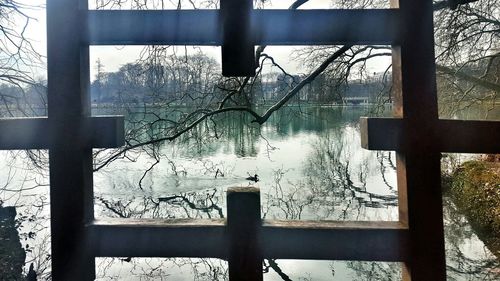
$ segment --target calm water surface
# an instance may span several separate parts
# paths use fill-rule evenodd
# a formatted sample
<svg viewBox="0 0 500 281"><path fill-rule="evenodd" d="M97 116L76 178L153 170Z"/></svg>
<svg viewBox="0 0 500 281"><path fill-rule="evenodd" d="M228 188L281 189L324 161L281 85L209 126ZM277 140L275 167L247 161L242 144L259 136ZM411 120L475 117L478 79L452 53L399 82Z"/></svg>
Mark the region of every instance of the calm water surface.
<svg viewBox="0 0 500 281"><path fill-rule="evenodd" d="M218 120L216 138L194 137L129 153L94 174L96 217L187 218L219 218L225 216L225 189L234 186L256 186L261 189L262 217L267 219L350 220L370 220L387 221L398 220L396 179L394 153L368 151L360 148L358 117L366 114L366 109L359 107L342 108L320 107L310 108L289 108L282 111L261 127L250 125L248 116L236 114ZM130 260L100 258L96 260L98 280L227 280L227 263L214 259L156 259L134 258ZM456 211L452 203L445 197L445 225L447 260L449 280L495 280L498 276L499 263L474 233L464 217ZM400 280L400 263L331 261L265 260L265 280ZM19 228L23 234L36 223L41 235L25 240L33 251L27 255L38 261L48 251L47 238L47 208L32 207L48 202L47 187L43 186L23 191L24 197L2 194L6 205L17 203L26 214L36 213L35 222L27 222ZM30 176L27 180L46 183L46 174ZM139 110L126 113L128 120L140 118ZM13 180L17 185L22 181L21 170L16 170ZM108 110L96 110L94 114L115 114L124 112ZM244 179L255 174L260 178L257 183ZM157 164L153 155L162 159ZM2 178L9 175L4 168ZM48 263L40 262L40 269ZM18 158L15 163L23 162Z"/></svg>

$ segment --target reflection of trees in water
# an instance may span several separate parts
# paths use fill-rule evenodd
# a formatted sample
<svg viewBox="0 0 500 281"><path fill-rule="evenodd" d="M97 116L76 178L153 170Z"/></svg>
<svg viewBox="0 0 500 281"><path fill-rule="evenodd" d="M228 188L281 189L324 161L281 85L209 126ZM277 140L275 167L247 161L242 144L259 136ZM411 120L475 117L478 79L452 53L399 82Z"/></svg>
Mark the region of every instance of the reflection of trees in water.
<svg viewBox="0 0 500 281"><path fill-rule="evenodd" d="M357 133L356 122L360 112L352 113L338 109L292 109L290 115L284 111L282 115L277 114L274 121L284 123L273 128L270 122L261 129L243 125L245 116L217 121L217 132L219 139L215 142L201 138L200 143L180 149L191 150L194 155L209 155L227 145L227 154L233 153L231 145L241 144L241 156L254 156L259 146L254 146L263 130L267 134L291 135L309 131L320 132L318 140L311 145L312 149L301 171L282 169L274 171L271 183L263 181L263 213L265 218L308 219L314 213L316 219L335 219L344 220L363 219L373 210L384 208L394 208L397 203L395 187L384 177L395 171L390 152L380 152L371 158L357 155L359 140L354 137ZM110 217L139 218L177 218L181 217L200 218L224 218L224 193L219 189L209 189L198 192L188 192L165 196L150 196L118 199L108 196L96 196L96 214ZM105 258L98 261L100 275L111 280L120 280L122 275L117 275L120 266L131 273L125 274L146 279L170 275L169 268L176 267L182 271L190 271L199 280L227 280L227 266L223 261L212 259L117 259ZM493 280L499 276L492 271L498 262L486 259L471 259L462 247L473 234L462 219L446 224L447 246L450 277L458 280L465 275L478 279ZM347 262L347 266L356 273L355 280L377 280L377 276L399 276L399 264ZM178 175L178 180L183 180L185 168L173 159L167 158L161 146L152 146L147 152L154 153L153 157L168 162L173 174ZM37 271L42 272L49 264L47 258L49 246L48 235L44 245L33 248ZM265 260L263 271L273 271L284 280L296 280L285 267L280 268L278 260ZM375 174L381 178L388 191L381 194L372 192L368 185L369 177ZM213 178L218 168L228 176L231 172L216 163L205 162L201 172ZM146 155L126 155L133 161ZM137 189L137 182L130 182L128 187ZM151 191L145 181L144 192ZM447 215L456 216L454 209ZM203 131L199 131L197 136L204 136ZM197 150L193 148L199 147L205 150Z"/></svg>
<svg viewBox="0 0 500 281"><path fill-rule="evenodd" d="M397 263L379 262L347 262L347 266L353 271L354 275L352 281L376 281L381 280L390 281L401 280L401 265Z"/></svg>
<svg viewBox="0 0 500 281"><path fill-rule="evenodd" d="M134 218L176 218L180 217L195 218L224 218L220 193L215 189L196 192L192 192L163 197L146 197L142 198L118 199L99 197L95 197L96 207L101 208L101 215L109 217ZM144 258L102 258L97 261L98 275L106 280L121 280L126 276L133 278L156 280L155 278L167 278L175 271L190 272L193 280L228 280L226 262L217 259L193 258L158 258L154 259ZM128 272L124 275L124 270Z"/></svg>
<svg viewBox="0 0 500 281"><path fill-rule="evenodd" d="M395 166L389 152L380 152L374 157L357 157L352 147L357 145L349 136L351 130L358 130L352 127L339 127L328 131L312 145L313 149L306 161L302 172L304 176L295 181L289 174L297 172L283 169L274 170L272 183L268 184L263 203L263 218L276 217L290 219L303 219L313 213L320 219L328 219L351 220L366 217L369 212L378 208L394 208L397 204L396 190L384 176L394 172ZM195 218L223 218L225 209L222 191L215 189L198 192L184 193L160 197L135 198L123 200L96 198L96 202L106 216L168 218L186 217ZM445 230L447 241L448 272L450 280L462 280L464 276L470 280L496 280L499 276L494 271L499 262L490 259L470 258L462 247L475 234L451 204L449 209L445 210ZM127 264L126 268L135 276L151 277L160 276L168 276L168 268L174 266L192 272L194 280L227 280L227 266L223 261L212 259L155 259L154 262L143 259L117 259L105 258L100 264L101 276L112 276L113 272L109 271L113 266ZM400 263L364 262L346 262L347 267L351 270L353 280L400 280ZM368 175L380 173L389 193L379 194L367 190ZM293 280L286 268L281 268L278 260L264 260L263 272L274 271L282 280ZM336 262L331 262L331 268L335 270Z"/></svg>
<svg viewBox="0 0 500 281"><path fill-rule="evenodd" d="M389 193L379 194L367 190L367 179L370 174L383 172L384 175L394 172L395 167L390 154L381 152L372 158L366 157L357 158L353 156L352 141L348 136L350 128L339 128L330 131L316 141L303 169L303 176L296 181L289 175L297 171L282 169L274 170L272 183L268 184L267 191L264 195L263 206L263 217L270 218L303 219L313 213L317 219L330 219L351 220L367 217L367 213L379 208L394 208L397 204L397 192L387 179L383 178L382 182L386 184ZM200 192L186 193L163 197L109 201L97 197L96 201L99 206L108 210L102 213L109 216L167 218L185 217L198 218L223 218L225 209L222 192L212 189ZM144 277L160 275L158 268L167 268L173 264L184 270L189 269L200 280L225 280L227 266L219 260L209 259L161 259L157 263L133 258L129 262L134 264L130 270L137 273L146 271ZM455 272L461 276L467 275L474 276L484 275L488 268L492 266L492 262L468 259L458 246L463 244L464 235L472 235L472 231L463 233L447 226L447 236L456 235L456 239L446 245L458 245L448 249L449 272ZM346 262L347 267L351 270L353 280L400 280L400 263L364 262ZM282 280L293 280L286 268L281 268L278 260L264 260L264 272L274 271ZM109 263L126 263L118 259L104 259ZM457 228L463 229L463 222L454 222ZM102 274L107 276L113 273L107 273L104 267ZM332 269L336 267L336 262L332 262Z"/></svg>
<svg viewBox="0 0 500 281"><path fill-rule="evenodd" d="M264 269L263 270L264 274L267 273L269 273L270 269L273 269L274 271L282 280L287 281L292 281L292 280L279 266L276 259L265 259L263 262ZM307 280L301 278L301 280Z"/></svg>
<svg viewBox="0 0 500 281"><path fill-rule="evenodd" d="M303 178L295 182L288 180L284 183L288 173L293 172L280 169L274 172L274 182L266 195L267 203L264 213L269 216L290 219L303 219L304 215L314 219L358 220L369 218L369 212L376 208L387 208L397 206L397 193L385 178L386 173L394 173L394 167L390 165L391 161L389 153L379 153L377 156L384 181L390 194L378 194L367 190L367 176L376 173L377 166L371 165L369 156L362 155L360 159L354 159L353 146L357 146L357 142L353 143L351 139L347 136L353 128L341 127L329 131L323 135L312 145L313 149L305 161L303 172Z"/></svg>
<svg viewBox="0 0 500 281"><path fill-rule="evenodd" d="M254 157L259 153L257 145L260 132L260 127L253 127L248 125L250 120L249 116L242 114L236 114L232 116L225 116L225 118L218 123L217 128L218 140L226 145L225 151L230 151L232 149L235 155L239 157L248 157L246 156Z"/></svg>
<svg viewBox="0 0 500 281"><path fill-rule="evenodd" d="M269 218L296 219L296 220L301 219L305 208L311 205L315 199L310 190L299 184L288 182L283 186L282 182L285 176L288 171L280 169L274 171L274 180L268 192L264 193L263 218Z"/></svg>
<svg viewBox="0 0 500 281"><path fill-rule="evenodd" d="M359 161L352 160L352 153L351 146L343 135L347 133L345 130L338 130L332 135L329 134L319 140L311 156L306 163L305 169L307 177L306 181L306 185L312 188L316 198L322 199L323 202L315 207L319 210L323 206L331 206L331 210L327 210L328 217L341 220L354 219L358 219L361 217L366 217L366 212L373 208L384 208L397 205L397 195L393 192L389 195L383 195L367 191L367 176L374 171L370 171L369 158L364 157ZM335 209L341 211L334 214Z"/></svg>
<svg viewBox="0 0 500 281"><path fill-rule="evenodd" d="M330 128L357 124L359 117L364 111L363 109L323 108L306 106L304 107L285 107L270 117L269 121L260 127L251 124L252 117L244 113L221 114L207 119L191 130L175 140L174 143L183 154L188 157L208 156L217 153L221 148L226 152L242 157L255 156L259 153L257 143L263 131L268 136L291 136L305 132L311 132L320 133ZM168 119L183 115L182 108L154 107L134 107L127 110L126 117L126 138L129 146L133 147L135 143L144 143L159 138L167 130L164 126L168 125ZM154 142L128 149L120 156L113 159L112 155L116 153L116 149L98 150L94 153L95 161L95 170L99 170L111 162L117 159L132 157L138 154L147 154L151 157L162 160L153 149L160 150L169 144L165 141L160 143ZM116 112L104 109L98 114L124 113L120 111ZM165 119L160 122L155 119L161 118Z"/></svg>
<svg viewBox="0 0 500 281"><path fill-rule="evenodd" d="M132 218L174 218L178 217L199 218L224 218L224 212L221 206L221 197L214 188L200 193L188 193L156 198L149 197L139 200L135 199L121 200L105 199L101 197L95 197L96 203L102 209L102 213L109 217ZM97 264L98 274L108 280L119 280L123 278L123 272L114 273L113 266L127 267L127 276L146 278L169 277L169 268L176 267L180 270L189 270L194 280L228 280L227 264L223 260L200 258L160 258L156 259L134 258L101 258ZM292 280L280 267L276 259L266 259L263 263L263 272L267 273L271 269L275 272L284 280Z"/></svg>
<svg viewBox="0 0 500 281"><path fill-rule="evenodd" d="M22 248L25 253L25 260L23 257L23 275L27 274L31 264L38 275L39 280L47 280L50 276L50 235L48 205L49 207L47 178L43 167L35 166L30 162L26 160L33 155L38 155L43 154L47 151L29 151L26 154L21 151L2 152L3 160L0 167L0 171L2 175L0 178L0 209L4 206L12 206L17 214L15 217L15 225ZM5 245L0 237L0 248ZM4 276L0 274L1 281ZM0 263L0 267L5 265ZM9 280L19 280L6 278ZM5 270L8 268L1 268Z"/></svg>
<svg viewBox="0 0 500 281"><path fill-rule="evenodd" d="M228 280L227 265L225 261L215 259L195 258L158 258L154 259L150 258L126 258L122 259L114 258L98 258L96 264L98 269L97 276L100 280L124 280L125 277L130 278L127 280L176 280L181 274L183 278L182 280L209 281Z"/></svg>
<svg viewBox="0 0 500 281"><path fill-rule="evenodd" d="M147 197L123 199L117 199L101 196L95 197L96 207L100 208L100 216L127 218L224 218L222 206L222 199L217 189L212 189L201 192L196 192L182 193L170 196L162 197Z"/></svg>
<svg viewBox="0 0 500 281"><path fill-rule="evenodd" d="M274 183L267 195L267 203L264 207L264 216L275 216L288 219L303 219L304 212L314 213L317 219L355 220L364 217L375 208L397 207L397 192L394 186L387 180L386 175L396 170L390 152L378 152L376 156L378 163L378 169L383 182L391 194L383 195L367 191L367 176L375 166L369 166L367 157L359 161L354 161L351 157L349 143L343 136L346 130L333 130L315 143L314 148L307 160L304 169L304 179L298 183L287 182L287 186L283 188L283 181L289 171L279 170L275 171ZM477 239L475 234L466 220L449 200L445 199L445 226L448 280L496 280L500 278L499 262L486 254L473 257L464 246L475 242L470 239ZM354 280L400 280L401 265L397 263L369 262L354 262L349 261L346 266L355 273Z"/></svg>
<svg viewBox="0 0 500 281"><path fill-rule="evenodd" d="M485 246L481 249L472 250L467 247L471 245L473 239L477 239L475 233L463 214L461 214L457 208L448 197L444 197L444 227L446 242L447 272L449 280L463 280L463 276L467 276L468 280L500 280L500 262L491 255ZM479 258L477 252L480 252Z"/></svg>
<svg viewBox="0 0 500 281"><path fill-rule="evenodd" d="M376 157L379 166L369 165L369 157L354 159L351 147L359 142L354 143L345 135L349 133L349 127L342 126L328 131L313 144L313 150L307 158L303 170L304 178L296 182L284 181L290 171L280 169L274 172L274 181L269 192L265 195L264 216L292 219L302 219L308 213L310 218L313 213L313 219L354 220L366 218L368 213L376 208L387 208L397 206L397 193L385 177L386 173L392 173L396 170L392 162L390 153L379 152ZM396 263L366 262L347 262L347 266L355 273L354 280L400 280L400 266ZM367 176L374 173L377 167L382 174L383 181L392 194L386 195L374 193L367 190ZM275 271L284 280L292 280L285 272L280 271L278 267ZM336 262L332 262L330 266L334 275ZM273 265L274 260L269 262L268 266Z"/></svg>

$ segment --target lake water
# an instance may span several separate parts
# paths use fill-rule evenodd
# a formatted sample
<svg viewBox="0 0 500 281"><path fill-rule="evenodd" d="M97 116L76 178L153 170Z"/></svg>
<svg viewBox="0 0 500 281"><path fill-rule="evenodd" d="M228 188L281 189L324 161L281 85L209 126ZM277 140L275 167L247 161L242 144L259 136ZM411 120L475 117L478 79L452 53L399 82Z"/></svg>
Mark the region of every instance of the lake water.
<svg viewBox="0 0 500 281"><path fill-rule="evenodd" d="M250 125L250 118L243 114L235 114L218 119L216 133L206 134L202 125L190 137L129 153L94 173L95 217L188 218L217 218L225 216L225 189L235 186L256 186L261 189L262 217L267 219L350 220L372 220L387 221L398 220L396 179L394 153L368 151L361 148L358 121L360 116L368 115L364 107L290 107L279 112L261 127ZM28 246L28 258L39 264L38 268L48 273L48 193L46 170L41 167L36 174L25 168L22 152L3 152L2 179L10 179L11 192L4 190L0 195L5 205L19 205L18 213L26 218L19 229ZM216 259L184 259L134 258L130 260L101 258L96 260L98 280L227 280L227 263ZM494 280L499 277L499 262L476 236L464 217L456 211L454 205L445 197L445 226L447 261L449 280ZM400 280L400 263L338 261L265 260L265 280ZM140 109L125 111L121 110L99 109L94 114L125 114L128 120L135 120L141 116ZM260 178L257 183L244 179L255 174ZM30 237L31 229L37 229L37 235ZM97 156L113 151L96 151ZM18 168L8 170L9 164ZM15 192L21 187L23 192Z"/></svg>

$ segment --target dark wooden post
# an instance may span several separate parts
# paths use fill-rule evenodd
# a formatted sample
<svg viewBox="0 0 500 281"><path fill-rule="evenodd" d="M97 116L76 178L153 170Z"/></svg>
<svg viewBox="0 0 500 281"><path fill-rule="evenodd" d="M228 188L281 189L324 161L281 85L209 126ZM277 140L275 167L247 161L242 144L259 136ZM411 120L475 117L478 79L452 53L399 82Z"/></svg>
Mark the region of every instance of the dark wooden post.
<svg viewBox="0 0 500 281"><path fill-rule="evenodd" d="M227 225L229 237L229 280L234 281L256 281L263 280L262 261L262 255L259 240L261 225L260 202L260 189L251 187L236 187L228 189L227 194Z"/></svg>
<svg viewBox="0 0 500 281"><path fill-rule="evenodd" d="M403 270L403 280L424 281L429 280L442 281L446 280L445 254L444 245L442 200L440 180L440 155L437 141L438 107L437 103L433 27L433 12L431 0L420 1L408 0L391 0L392 6L400 9L402 22L401 35L401 46L393 48L393 78L395 97L394 116L403 119L402 133L404 145L402 150L397 151L397 167L399 198L399 220L409 228L410 258L405 263Z"/></svg>
<svg viewBox="0 0 500 281"><path fill-rule="evenodd" d="M81 15L87 8L87 0L47 0L47 28L48 44L47 48L48 72L48 113L50 140L49 150L50 178L52 269L52 280L93 280L95 275L95 268L94 259L87 250L87 241L84 225L93 219L92 160L91 145L86 138L90 113L90 99L88 95L89 67L88 46L82 46L82 39L86 24Z"/></svg>
<svg viewBox="0 0 500 281"><path fill-rule="evenodd" d="M223 32L222 48L222 74L225 76L255 76L255 65L254 44L251 29L251 18L253 7L253 0L220 0L220 14Z"/></svg>

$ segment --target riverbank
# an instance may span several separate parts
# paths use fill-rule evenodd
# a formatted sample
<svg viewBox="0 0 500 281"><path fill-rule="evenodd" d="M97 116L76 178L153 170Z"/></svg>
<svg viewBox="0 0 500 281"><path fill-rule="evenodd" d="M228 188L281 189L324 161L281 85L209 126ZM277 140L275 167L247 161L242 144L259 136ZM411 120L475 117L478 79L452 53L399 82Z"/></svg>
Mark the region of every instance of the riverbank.
<svg viewBox="0 0 500 281"><path fill-rule="evenodd" d="M473 160L464 163L457 169L453 173L447 182L447 190L452 199L459 209L464 213L472 227L491 252L500 260L500 162L495 161Z"/></svg>

